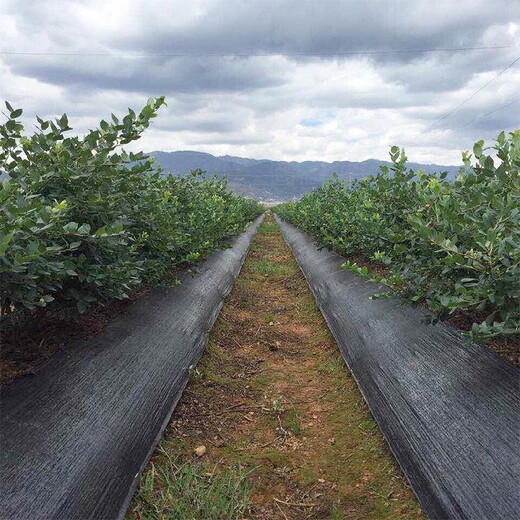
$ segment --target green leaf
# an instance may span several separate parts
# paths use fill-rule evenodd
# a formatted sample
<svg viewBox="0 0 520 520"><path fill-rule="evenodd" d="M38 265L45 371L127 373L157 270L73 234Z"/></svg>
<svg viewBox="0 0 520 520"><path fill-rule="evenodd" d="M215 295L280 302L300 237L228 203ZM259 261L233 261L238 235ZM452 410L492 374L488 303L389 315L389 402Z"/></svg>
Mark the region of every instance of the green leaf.
<svg viewBox="0 0 520 520"><path fill-rule="evenodd" d="M80 225L76 222L70 222L63 226L63 230L67 233L74 233L78 231L78 226Z"/></svg>
<svg viewBox="0 0 520 520"><path fill-rule="evenodd" d="M83 300L79 300L76 304L77 310L79 314L83 314L88 308L88 304Z"/></svg>
<svg viewBox="0 0 520 520"><path fill-rule="evenodd" d="M12 240L14 235L14 231L11 231L11 232L0 238L0 255L2 255L3 256L6 252L10 243Z"/></svg>
<svg viewBox="0 0 520 520"><path fill-rule="evenodd" d="M90 232L91 228L91 226L90 225L85 223L86 224L82 224L78 229L78 233L81 234L87 234Z"/></svg>
<svg viewBox="0 0 520 520"><path fill-rule="evenodd" d="M63 114L59 120L59 125L62 130L66 129L68 126L68 119L66 115L67 114Z"/></svg>

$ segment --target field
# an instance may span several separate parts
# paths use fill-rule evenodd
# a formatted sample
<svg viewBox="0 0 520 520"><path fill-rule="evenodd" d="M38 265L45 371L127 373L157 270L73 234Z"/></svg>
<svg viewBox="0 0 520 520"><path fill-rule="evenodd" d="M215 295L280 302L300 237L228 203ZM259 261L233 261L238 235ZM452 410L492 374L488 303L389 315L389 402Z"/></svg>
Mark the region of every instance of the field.
<svg viewBox="0 0 520 520"><path fill-rule="evenodd" d="M454 182L441 175L409 170L403 149L391 148L392 167L352 184L334 177L301 199L268 209L229 190L225 181L205 178L199 170L187 177L164 176L143 153L126 153L123 147L140 137L165 101L152 98L138 114L131 110L121 120L114 116L83 136L72 136L66 115L52 122L39 119L36 132L28 137L19 121L22 111L7 104L8 119L0 128L0 203L0 300L2 335L2 405L5 415L5 437L13 441L0 457L8 477L0 485L0 516L92 517L139 519L409 519L485 515L498 518L520 508L512 493L520 455L513 443L518 407L517 370L509 363L476 342L485 342L513 364L518 362L520 322L520 131L499 135L491 152L479 141Z"/></svg>

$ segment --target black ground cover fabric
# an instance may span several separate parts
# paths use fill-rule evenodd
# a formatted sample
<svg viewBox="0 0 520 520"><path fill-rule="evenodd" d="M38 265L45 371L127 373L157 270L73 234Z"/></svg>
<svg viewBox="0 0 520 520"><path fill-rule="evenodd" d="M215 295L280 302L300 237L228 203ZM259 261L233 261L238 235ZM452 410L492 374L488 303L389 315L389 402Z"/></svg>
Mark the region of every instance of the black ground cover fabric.
<svg viewBox="0 0 520 520"><path fill-rule="evenodd" d="M293 226L278 220L284 235L306 277L313 294L372 413L420 501L427 516L432 519L503 520L520 519L520 413L519 370L483 346L466 343L457 331L445 324L431 325L424 322L425 311L404 306L394 299L369 299L372 294L382 291L378 285L366 282L354 273L341 268L343 257L324 249L320 250L310 237Z"/></svg>
<svg viewBox="0 0 520 520"><path fill-rule="evenodd" d="M0 442L0 518L4 520L97 519L123 518L141 472L168 422L189 378L189 367L197 362L206 346L209 332L243 262L252 239L261 221L260 217L227 249L216 253L198 267L196 276L185 273L179 286L152 294L131 305L128 313L115 321L100 335L59 352L34 375L11 383L0 392L1 433Z"/></svg>

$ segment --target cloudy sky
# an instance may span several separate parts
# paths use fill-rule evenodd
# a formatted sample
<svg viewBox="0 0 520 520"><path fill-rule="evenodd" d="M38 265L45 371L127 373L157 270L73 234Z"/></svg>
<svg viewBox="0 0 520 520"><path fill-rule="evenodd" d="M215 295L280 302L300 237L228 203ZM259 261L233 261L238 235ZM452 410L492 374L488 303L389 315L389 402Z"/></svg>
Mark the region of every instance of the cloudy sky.
<svg viewBox="0 0 520 520"><path fill-rule="evenodd" d="M139 144L144 150L198 150L216 154L290 160L361 160L369 158L386 158L390 144L404 145L411 160L449 164L459 163L460 150L470 148L476 139L493 139L499 132L520 126L520 61L513 63L520 55L520 0L375 0L357 1L341 0L109 0L1 0L0 7L0 97L25 110L24 122L30 123L36 114L47 118L66 112L78 133L94 126L100 118L142 106L150 96L166 95L168 105Z"/></svg>

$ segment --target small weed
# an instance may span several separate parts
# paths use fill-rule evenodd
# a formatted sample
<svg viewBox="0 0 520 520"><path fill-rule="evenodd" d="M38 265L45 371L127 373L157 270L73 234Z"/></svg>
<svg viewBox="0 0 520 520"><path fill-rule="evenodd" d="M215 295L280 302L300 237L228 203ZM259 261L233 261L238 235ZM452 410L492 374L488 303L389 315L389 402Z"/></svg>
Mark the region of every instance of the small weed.
<svg viewBox="0 0 520 520"><path fill-rule="evenodd" d="M345 518L343 511L340 505L336 504L332 506L330 520L344 520Z"/></svg>
<svg viewBox="0 0 520 520"><path fill-rule="evenodd" d="M290 431L295 435L299 435L301 432L301 421L299 416L294 409L288 409L285 415L284 422L284 427Z"/></svg>
<svg viewBox="0 0 520 520"><path fill-rule="evenodd" d="M252 470L247 471L240 466L233 468L227 468L221 472L217 472L217 468L204 464L188 462L181 464L167 457L168 462L160 465L152 465L143 477L130 518L149 519L194 519L203 518L209 520L231 520L243 518L249 504L251 492L251 485L248 478Z"/></svg>
<svg viewBox="0 0 520 520"><path fill-rule="evenodd" d="M277 397L279 398L272 399L271 403L270 404L267 397L268 396L264 397L268 402L268 406L262 406L263 410L277 415L281 414L285 412L285 408L283 405L284 400L283 396Z"/></svg>
<svg viewBox="0 0 520 520"><path fill-rule="evenodd" d="M188 368L188 375L190 380L192 379L196 379L201 377L201 373L197 367L193 365L190 365Z"/></svg>
<svg viewBox="0 0 520 520"><path fill-rule="evenodd" d="M276 414L280 414L284 412L285 410L284 406L283 405L283 397L279 397L281 398L275 399L272 402L272 409Z"/></svg>
<svg viewBox="0 0 520 520"><path fill-rule="evenodd" d="M265 258L254 262L251 266L251 270L255 273L265 276L280 274L282 274L286 271L286 267L270 259Z"/></svg>

